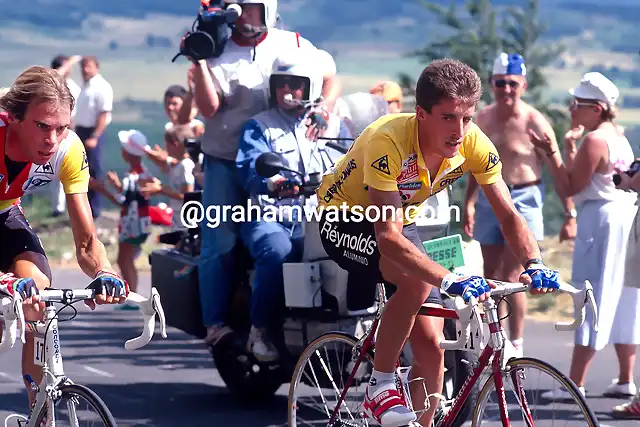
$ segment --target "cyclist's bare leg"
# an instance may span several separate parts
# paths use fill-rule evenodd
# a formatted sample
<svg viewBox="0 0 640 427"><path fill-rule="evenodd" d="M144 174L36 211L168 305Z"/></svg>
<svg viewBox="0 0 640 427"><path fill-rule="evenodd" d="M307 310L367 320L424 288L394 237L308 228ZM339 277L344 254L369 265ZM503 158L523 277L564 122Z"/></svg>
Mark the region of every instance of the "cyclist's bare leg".
<svg viewBox="0 0 640 427"><path fill-rule="evenodd" d="M509 328L509 337L511 341L523 339L525 318L527 310L527 295L524 291L507 296L507 299L510 305L510 314L508 318ZM511 249L506 245L502 258L503 259L501 279L511 282L518 282L520 275L523 271L523 267L515 257ZM501 305L506 306L506 304Z"/></svg>
<svg viewBox="0 0 640 427"><path fill-rule="evenodd" d="M46 258L44 255L34 252L26 252L17 256L14 260L11 270L12 273L18 277L28 277L34 280L39 290L49 287L51 282L51 272ZM22 356L22 369L23 375L30 375L35 383L39 384L42 378L42 371L40 367L34 364L34 333L27 331L25 334L26 342L23 347ZM27 390L30 408L35 400L36 392L30 389L30 384L23 378ZM42 320L42 312L34 318L34 314L25 310L25 318L29 320Z"/></svg>
<svg viewBox="0 0 640 427"><path fill-rule="evenodd" d="M119 242L119 248L117 262L123 278L127 281L132 292L137 292L138 274L135 265L135 255L137 246L126 242Z"/></svg>
<svg viewBox="0 0 640 427"><path fill-rule="evenodd" d="M575 345L573 352L570 370L570 378L575 382L577 386L584 386L587 370L596 352L593 348L579 345Z"/></svg>
<svg viewBox="0 0 640 427"><path fill-rule="evenodd" d="M394 372L398 358L415 322L416 316L422 304L427 298L431 290L431 286L424 282L411 278L403 273L399 266L384 256L381 256L379 266L384 279L395 284L397 288L396 292L391 296L385 306L377 333L377 344L374 359L374 367L378 372L390 373Z"/></svg>
<svg viewBox="0 0 640 427"><path fill-rule="evenodd" d="M409 338L413 355L411 378L423 377L428 394L441 393L443 388L444 368L444 350L440 349L439 344L443 337L444 319L424 316L418 316L415 321L414 326ZM424 402L426 398L422 382L417 380L411 384L412 405L417 413L425 408ZM438 404L438 398L433 397L429 399L430 409L416 420L423 426L430 426ZM429 304L429 306L440 307L439 305Z"/></svg>

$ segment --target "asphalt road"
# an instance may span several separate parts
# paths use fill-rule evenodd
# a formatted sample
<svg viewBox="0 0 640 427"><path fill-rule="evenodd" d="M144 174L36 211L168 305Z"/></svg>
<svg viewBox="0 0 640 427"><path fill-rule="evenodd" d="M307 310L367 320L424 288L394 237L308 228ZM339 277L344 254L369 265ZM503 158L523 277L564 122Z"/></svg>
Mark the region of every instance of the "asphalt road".
<svg viewBox="0 0 640 427"><path fill-rule="evenodd" d="M60 324L60 335L66 372L75 382L87 385L100 395L109 407L120 426L222 426L272 427L286 425L286 393L289 385L283 385L273 400L258 407L235 401L229 396L214 366L209 352L201 342L173 328L168 329L168 339L163 339L157 334L148 346L134 352L127 352L123 346L125 341L139 334L141 327L139 313L131 311L118 311L110 307L101 307L92 314L78 303L79 313L74 320ZM607 348L596 356L587 381L588 402L604 426L638 426L640 422L615 420L610 417L610 409L621 401L600 396L611 380L617 376L617 362L613 348ZM527 324L525 336L525 352L527 356L538 357L554 365L563 372L568 372L573 337L571 333L555 332L551 323L531 322ZM20 349L18 345L2 358L0 365L0 420L12 413L24 413L26 409L26 395L19 375ZM56 270L54 274L54 287L81 287L87 280L79 270ZM150 277L142 274L141 294L147 295ZM17 426L15 419L9 426Z"/></svg>

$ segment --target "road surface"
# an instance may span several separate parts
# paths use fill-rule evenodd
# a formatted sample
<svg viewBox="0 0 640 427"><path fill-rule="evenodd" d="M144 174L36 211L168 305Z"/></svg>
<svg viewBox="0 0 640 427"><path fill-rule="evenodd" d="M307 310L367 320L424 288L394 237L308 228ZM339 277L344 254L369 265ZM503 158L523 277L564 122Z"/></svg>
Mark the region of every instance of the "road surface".
<svg viewBox="0 0 640 427"><path fill-rule="evenodd" d="M130 353L123 348L124 341L140 333L140 318L137 312L115 310L111 307L101 307L92 314L78 303L79 313L75 320L60 325L61 340L66 372L75 382L87 385L103 398L121 427L230 426L263 427L286 426L287 385L282 386L273 400L258 407L245 405L230 398L214 366L210 354L202 343L173 328L168 328L168 338L163 340L158 334L147 347ZM539 357L551 363L563 372L568 372L573 334L554 332L552 324L532 321L527 324L525 339L525 351L528 356ZM622 427L639 425L637 421L612 420L608 411L621 400L604 398L599 396L617 373L615 352L608 347L597 355L588 376L587 389L590 394L588 402L603 425ZM12 413L25 413L26 395L19 374L20 348L14 348L10 353L3 356L0 365L0 421ZM79 270L55 270L54 282L58 288L64 283L78 288L87 280ZM142 274L141 279L141 294L148 295L150 276ZM17 426L15 419L9 426Z"/></svg>

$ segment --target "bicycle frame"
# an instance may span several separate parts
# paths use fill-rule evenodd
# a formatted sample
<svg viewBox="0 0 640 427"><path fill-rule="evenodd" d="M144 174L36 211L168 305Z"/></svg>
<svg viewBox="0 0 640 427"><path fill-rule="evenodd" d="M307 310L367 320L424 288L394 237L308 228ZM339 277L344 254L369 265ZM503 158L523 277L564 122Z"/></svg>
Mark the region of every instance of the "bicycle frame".
<svg viewBox="0 0 640 427"><path fill-rule="evenodd" d="M439 426L440 427L451 427L471 393L472 389L486 368L491 364L492 374L499 400L500 413L503 427L510 427L503 376L503 352L505 341L504 331L501 327L497 312L497 305L490 297L484 304L485 311L481 316L483 323L488 323L490 334L490 339L480 356L471 376L467 378ZM375 348L374 340L384 306L384 288L378 284L379 304L373 323L370 328L358 342L351 352L356 361L329 420L328 426L333 426L345 396L358 369L367 352ZM426 316L455 320L459 319L457 312L452 309L422 306L418 314ZM527 416L527 424L533 427L533 423L524 392L514 371L512 380L518 389L517 396L524 411ZM414 410L408 395L408 385L404 383L396 388L410 409ZM401 366L398 359L396 369Z"/></svg>
<svg viewBox="0 0 640 427"><path fill-rule="evenodd" d="M44 314L44 322L26 322L27 330L34 333L34 364L42 363L42 370L43 376L39 385L32 384L32 388L37 388L38 392L28 422L25 427L35 427L36 418L46 403L49 426L55 426L55 412L53 408L53 402L57 395L59 385L63 383L72 384L71 380L65 376L63 364L56 309L52 302L47 302ZM69 400L68 407L70 419L75 421L76 427L78 423L75 411L75 406ZM44 336L44 342L40 341Z"/></svg>

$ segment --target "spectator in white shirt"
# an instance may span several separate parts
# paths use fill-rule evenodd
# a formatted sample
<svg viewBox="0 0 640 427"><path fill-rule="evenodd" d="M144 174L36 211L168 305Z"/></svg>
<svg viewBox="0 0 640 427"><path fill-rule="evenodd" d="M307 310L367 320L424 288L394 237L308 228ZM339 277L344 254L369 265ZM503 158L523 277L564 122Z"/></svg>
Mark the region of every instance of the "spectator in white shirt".
<svg viewBox="0 0 640 427"><path fill-rule="evenodd" d="M51 68L57 70L59 74L65 77L67 85L76 103L81 89L71 77L73 65L79 62L83 57L76 55L70 57L63 55L58 55L51 61ZM66 209L66 199L62 184L57 178L52 184L51 189L51 202L53 206L53 216L56 217L62 214ZM72 116L72 123L75 116L76 109L75 104L71 114Z"/></svg>
<svg viewBox="0 0 640 427"><path fill-rule="evenodd" d="M79 94L76 108L75 125L75 131L83 142L86 150L90 174L94 180L101 180L103 176L102 163L102 153L105 142L106 128L111 122L111 113L113 105L113 90L111 86L99 72L99 62L95 56L86 56L81 59L81 66L84 83ZM100 193L96 192L91 186L88 195L93 217L99 218L101 210L102 202Z"/></svg>

